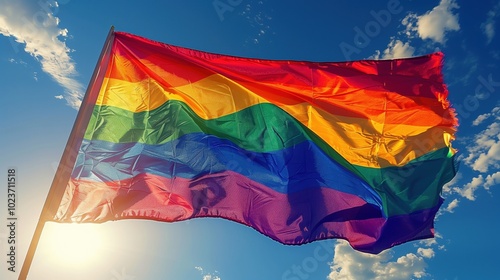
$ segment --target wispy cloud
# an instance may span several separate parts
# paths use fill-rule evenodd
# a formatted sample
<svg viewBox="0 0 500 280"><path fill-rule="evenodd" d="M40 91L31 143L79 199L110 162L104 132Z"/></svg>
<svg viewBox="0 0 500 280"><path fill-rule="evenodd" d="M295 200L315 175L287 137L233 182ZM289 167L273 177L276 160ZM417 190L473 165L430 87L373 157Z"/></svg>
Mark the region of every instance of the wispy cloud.
<svg viewBox="0 0 500 280"><path fill-rule="evenodd" d="M463 177L461 172L458 172L453 179L444 185L442 189L442 193L445 198L450 195L454 193L453 189Z"/></svg>
<svg viewBox="0 0 500 280"><path fill-rule="evenodd" d="M434 238L430 238L421 240L418 242L419 244L425 247L429 247L438 245L438 240L439 240L443 239L442 235L439 232L435 232L434 234ZM442 250L444 249L444 245L440 245L439 244L438 249Z"/></svg>
<svg viewBox="0 0 500 280"><path fill-rule="evenodd" d="M485 180L484 188L487 190L489 190L490 187L495 185L499 185L500 183L500 171L497 172L489 175L488 175Z"/></svg>
<svg viewBox="0 0 500 280"><path fill-rule="evenodd" d="M477 126L484 122L487 119L492 116L492 113L485 113L480 115L474 120L472 124L473 126Z"/></svg>
<svg viewBox="0 0 500 280"><path fill-rule="evenodd" d="M340 240L336 243L335 254L328 279L332 280L345 279L374 279L378 280L385 279L389 280L404 279L421 278L427 275L425 270L427 266L425 259L433 258L435 254L433 248L418 248L416 253L409 253L395 259L392 250L386 250L377 255L363 253L353 250L347 242Z"/></svg>
<svg viewBox="0 0 500 280"><path fill-rule="evenodd" d="M470 182L466 184L461 188L455 188L455 191L462 196L470 200L474 200L476 199L475 192L479 187L484 185L484 180L482 174L478 176L473 178Z"/></svg>
<svg viewBox="0 0 500 280"><path fill-rule="evenodd" d="M475 200L476 198L475 191L482 186L485 190L489 191L490 187L500 184L500 171L497 172L490 174L485 177L481 174L474 178L462 188L456 188L457 193L470 200Z"/></svg>
<svg viewBox="0 0 500 280"><path fill-rule="evenodd" d="M14 64L18 64L26 66L28 64L25 61L21 60L17 60L13 58L11 58L7 60L9 61L9 62Z"/></svg>
<svg viewBox="0 0 500 280"><path fill-rule="evenodd" d="M202 267L198 266L196 266L195 269L199 271L202 275L202 280L221 280L221 278L217 275L218 273L216 270L215 273L209 273L205 272L205 271Z"/></svg>
<svg viewBox="0 0 500 280"><path fill-rule="evenodd" d="M460 30L459 19L458 13L454 13L455 9L459 8L458 4L453 0L441 0L438 6L435 7L431 10L422 15L418 15L414 13L409 13L402 23L406 26L406 35L410 38L417 36L424 40L429 39L435 42L443 44L446 42L446 34L450 31L456 31Z"/></svg>
<svg viewBox="0 0 500 280"><path fill-rule="evenodd" d="M482 131L475 136L473 143L467 147L468 156L463 161L474 170L484 173L492 168L498 170L500 167L500 106L497 106L489 113L481 115L473 121L473 124L478 124L483 123L485 119L493 119L491 123Z"/></svg>
<svg viewBox="0 0 500 280"><path fill-rule="evenodd" d="M455 208L458 207L459 201L459 200L455 198L455 199L452 200L445 209L445 211L450 212L448 213L453 213Z"/></svg>
<svg viewBox="0 0 500 280"><path fill-rule="evenodd" d="M481 24L481 28L487 39L487 45L491 42L495 35L495 28L496 18L499 14L500 10L500 1L487 13L487 17L486 21Z"/></svg>
<svg viewBox="0 0 500 280"><path fill-rule="evenodd" d="M266 8L264 1L258 0L260 1L251 1L246 4L243 11L239 14L244 16L250 25L254 30L252 36L247 40L254 44L258 44L262 42L262 40L272 34L270 23L272 19L271 12L272 14L272 9Z"/></svg>
<svg viewBox="0 0 500 280"><path fill-rule="evenodd" d="M203 276L203 280L220 280L222 279L218 276L216 276L208 274Z"/></svg>
<svg viewBox="0 0 500 280"><path fill-rule="evenodd" d="M68 30L59 27L60 19L53 14L60 8L56 1L40 1L36 2L24 1L10 1L0 0L0 34L9 37L13 39L13 44L19 44L24 45L24 51L29 54L41 64L42 70L54 79L58 84L64 88L65 93L64 97L72 108L79 108L84 89L83 85L74 78L78 75L75 65L70 56L71 50L66 44L64 40L68 35Z"/></svg>
<svg viewBox="0 0 500 280"><path fill-rule="evenodd" d="M454 198L451 202L450 201L446 207L441 207L438 211L435 217L435 221L438 221L441 216L446 213L454 213L455 209L459 206L460 201L458 198ZM454 194L458 193L458 189L454 189Z"/></svg>

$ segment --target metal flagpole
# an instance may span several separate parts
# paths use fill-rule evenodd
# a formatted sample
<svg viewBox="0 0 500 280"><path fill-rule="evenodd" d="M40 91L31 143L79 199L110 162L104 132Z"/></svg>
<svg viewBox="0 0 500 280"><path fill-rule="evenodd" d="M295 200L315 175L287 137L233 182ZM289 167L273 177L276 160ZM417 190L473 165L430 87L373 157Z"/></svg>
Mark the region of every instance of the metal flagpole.
<svg viewBox="0 0 500 280"><path fill-rule="evenodd" d="M111 26L93 73L88 85L85 95L83 99L73 127L54 178L50 189L43 207L22 267L18 279L22 280L26 279L41 235L46 221L52 220L64 194L65 188L68 181L78 153L79 146L89 120L102 83L103 77L107 69L109 54L114 36L114 27Z"/></svg>

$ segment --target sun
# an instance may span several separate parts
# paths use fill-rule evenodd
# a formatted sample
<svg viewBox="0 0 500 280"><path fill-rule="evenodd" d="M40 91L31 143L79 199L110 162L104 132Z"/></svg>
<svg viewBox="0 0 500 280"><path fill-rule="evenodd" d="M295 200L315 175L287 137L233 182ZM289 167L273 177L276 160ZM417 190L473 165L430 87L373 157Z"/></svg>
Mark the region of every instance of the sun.
<svg viewBox="0 0 500 280"><path fill-rule="evenodd" d="M99 261L100 250L105 242L105 237L102 230L99 229L98 224L61 224L47 223L44 228L42 237L40 241L43 249L43 254L44 262L51 262L57 265L67 267L81 267Z"/></svg>

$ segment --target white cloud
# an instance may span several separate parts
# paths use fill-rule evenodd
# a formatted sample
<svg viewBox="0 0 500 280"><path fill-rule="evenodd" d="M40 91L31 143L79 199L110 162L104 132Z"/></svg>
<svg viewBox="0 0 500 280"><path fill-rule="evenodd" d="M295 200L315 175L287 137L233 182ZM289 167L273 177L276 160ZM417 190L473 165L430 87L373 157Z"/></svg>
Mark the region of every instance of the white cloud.
<svg viewBox="0 0 500 280"><path fill-rule="evenodd" d="M459 7L454 0L441 0L440 4L424 14L420 15L413 13L408 14L401 22L405 29L404 31L399 33L406 36L406 42L393 37L384 51L377 50L374 55L368 57L371 59L384 59L405 58L414 56L415 52L415 48L410 45L410 39L417 37L423 39L428 39L438 43L444 44L446 40L445 35L450 31L458 31L460 28L458 21L458 14L454 14L454 10L459 8Z"/></svg>
<svg viewBox="0 0 500 280"><path fill-rule="evenodd" d="M214 274L209 273L205 273L204 269L202 267L198 266L196 266L195 269L199 271L202 275L202 280L221 280L221 278L217 275L216 274L218 273L216 270Z"/></svg>
<svg viewBox="0 0 500 280"><path fill-rule="evenodd" d="M491 113L487 113L485 114L480 115L473 121L472 125L475 126L477 126L483 122L485 120L489 118L492 114Z"/></svg>
<svg viewBox="0 0 500 280"><path fill-rule="evenodd" d="M495 21L493 20L489 20L481 25L481 27L483 30L483 31L487 38L487 43L489 44L492 40L495 34L495 30L494 25Z"/></svg>
<svg viewBox="0 0 500 280"><path fill-rule="evenodd" d="M434 238L430 238L421 240L418 242L419 244L426 247L430 247L438 244L438 240L441 239L443 239L442 235L438 232L435 232L434 234ZM440 250L444 249L444 245L437 246Z"/></svg>
<svg viewBox="0 0 500 280"><path fill-rule="evenodd" d="M15 64L20 64L25 66L28 64L24 61L22 60L18 60L20 61L13 59L15 58L11 58L7 60L10 61L8 62Z"/></svg>
<svg viewBox="0 0 500 280"><path fill-rule="evenodd" d="M58 5L56 1L48 2L39 1L37 7L36 2L26 1L10 1L0 0L0 34L12 38L13 47L16 48L16 44L20 44L24 45L24 51L32 56L41 64L42 70L53 78L65 91L65 97L69 105L74 108L78 108L81 102L84 87L74 77L78 74L74 63L69 55L71 51L63 40L68 35L68 30L59 27L59 19L53 15L53 11L58 11Z"/></svg>
<svg viewBox="0 0 500 280"><path fill-rule="evenodd" d="M496 172L485 177L481 174L474 178L462 188L456 188L454 189L457 193L466 198L470 200L475 200L476 198L475 192L478 188L482 187L488 191L492 185L493 186L500 184L500 171Z"/></svg>
<svg viewBox="0 0 500 280"><path fill-rule="evenodd" d="M455 188L455 191L462 196L470 200L474 200L476 199L475 192L484 182L483 176L481 175L477 175L479 176L475 177L468 183L462 188Z"/></svg>
<svg viewBox="0 0 500 280"><path fill-rule="evenodd" d="M218 276L216 276L208 274L203 276L203 280L220 280L222 279Z"/></svg>
<svg viewBox="0 0 500 280"><path fill-rule="evenodd" d="M393 38L390 42L385 50L381 53L381 52L377 50L375 55L374 55L370 58L375 59L386 59L403 58L412 57L415 51L415 48L410 45L409 42L404 43L400 40L395 39Z"/></svg>
<svg viewBox="0 0 500 280"><path fill-rule="evenodd" d="M489 190L490 187L495 185L500 184L500 171L497 172L489 175L488 175L485 180L484 188L487 190Z"/></svg>
<svg viewBox="0 0 500 280"><path fill-rule="evenodd" d="M454 213L455 208L457 208L459 204L459 200L456 198L455 197L445 208L441 207L438 211L435 217L435 221L437 221L440 216L446 213ZM461 189L457 187L456 186L453 190L456 192L454 193L459 193L463 190ZM463 194L466 195L466 193ZM427 245L430 246L432 245Z"/></svg>
<svg viewBox="0 0 500 280"><path fill-rule="evenodd" d="M458 207L459 201L459 200L455 198L455 199L452 200L445 209L445 211L452 213L453 213L455 208Z"/></svg>
<svg viewBox="0 0 500 280"><path fill-rule="evenodd" d="M487 145L491 144L486 151L480 154L475 161L473 165L473 169L482 172L487 172L491 167L496 168L500 168L500 139L497 135L497 139L493 140L494 139L489 139ZM500 125L497 123L495 126L496 129L500 128Z"/></svg>
<svg viewBox="0 0 500 280"><path fill-rule="evenodd" d="M443 197L445 197L445 198L449 195L453 193L453 186L455 186L462 177L462 175L459 171L452 180L451 180L443 186L442 191Z"/></svg>
<svg viewBox="0 0 500 280"><path fill-rule="evenodd" d="M481 124L486 119L493 118L492 122L488 125L486 129L475 135L474 139L472 144L468 145L467 149L468 155L465 157L464 162L473 169L480 172L485 173L492 168L495 169L499 169L500 167L500 106L496 106L491 112L479 116L473 123Z"/></svg>
<svg viewBox="0 0 500 280"><path fill-rule="evenodd" d="M460 30L460 26L458 20L458 14L454 13L454 10L459 8L458 4L453 0L441 0L440 4L423 15L411 14L404 18L402 22L406 27L405 34L410 38L417 36L423 39L429 39L438 43L444 44L446 40L445 36L447 32Z"/></svg>
<svg viewBox="0 0 500 280"><path fill-rule="evenodd" d="M491 112L479 115L473 122L473 126L477 126L490 117L494 116L495 117L500 117L500 106L496 106L498 107L493 108ZM481 98L481 96L478 97Z"/></svg>
<svg viewBox="0 0 500 280"><path fill-rule="evenodd" d="M435 255L435 253L433 249L431 248L418 248L417 251L418 254L425 258L433 258Z"/></svg>
<svg viewBox="0 0 500 280"><path fill-rule="evenodd" d="M481 24L481 28L487 39L487 45L491 42L495 35L495 26L496 20L495 20L498 15L500 11L500 1L488 12L486 21Z"/></svg>
<svg viewBox="0 0 500 280"><path fill-rule="evenodd" d="M332 280L351 279L358 279L391 280L402 279L421 278L427 275L425 271L426 266L425 258L431 258L435 255L433 250L420 248L417 250L417 254L409 253L394 260L391 249L384 251L377 255L363 253L353 250L347 242L340 240L336 243L335 254L328 279Z"/></svg>

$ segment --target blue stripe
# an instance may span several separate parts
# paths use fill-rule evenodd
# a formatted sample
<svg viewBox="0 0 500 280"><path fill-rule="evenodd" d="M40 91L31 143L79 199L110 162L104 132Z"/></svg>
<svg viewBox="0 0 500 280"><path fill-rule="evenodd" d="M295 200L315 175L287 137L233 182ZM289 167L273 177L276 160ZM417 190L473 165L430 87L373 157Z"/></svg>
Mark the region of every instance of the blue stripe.
<svg viewBox="0 0 500 280"><path fill-rule="evenodd" d="M99 140L88 140L84 139L72 174L75 179L88 179L96 181L117 181L133 177L142 173L149 173L168 178L178 177L187 178L194 178L227 170L239 173L280 193L292 193L306 189L324 187L359 196L369 203L382 207L382 203L378 194L364 181L330 158L310 140L282 150L263 153L252 152L242 149L232 142L218 137L201 133L193 133L184 135L176 140L158 145L151 145L140 143L115 143Z"/></svg>

